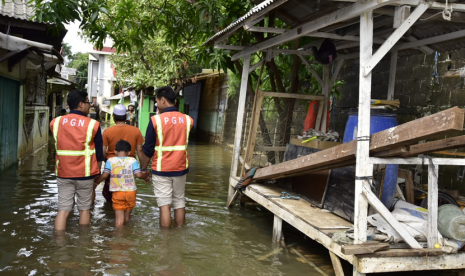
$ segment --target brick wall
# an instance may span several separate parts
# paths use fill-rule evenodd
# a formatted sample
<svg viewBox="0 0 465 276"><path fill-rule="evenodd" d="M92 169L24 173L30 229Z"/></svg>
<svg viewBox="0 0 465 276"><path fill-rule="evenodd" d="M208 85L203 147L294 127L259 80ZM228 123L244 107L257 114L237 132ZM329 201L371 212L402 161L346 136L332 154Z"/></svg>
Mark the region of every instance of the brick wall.
<svg viewBox="0 0 465 276"><path fill-rule="evenodd" d="M394 98L400 100L401 107L397 111L399 124L419 118L454 106L465 107L465 87L462 78L447 78L439 77L439 85L433 76L435 61L435 55L418 54L409 56L399 56L398 58ZM349 109L358 107L358 100L359 64L358 60L350 60L345 62L339 78L347 82L346 86L341 90L342 98L335 101L335 109L331 117L331 127L343 135ZM390 61L390 55L374 68L372 82L372 99L387 99ZM437 65L438 75L442 76L447 70L448 65L455 69L465 66L465 49L456 51L441 53ZM440 170L439 183L442 188L458 189L465 194L465 185L461 184L461 180L457 181L457 172L460 168L454 166L446 167L441 165ZM427 179L425 172L420 180L421 167L408 167L417 172L416 181L426 183Z"/></svg>

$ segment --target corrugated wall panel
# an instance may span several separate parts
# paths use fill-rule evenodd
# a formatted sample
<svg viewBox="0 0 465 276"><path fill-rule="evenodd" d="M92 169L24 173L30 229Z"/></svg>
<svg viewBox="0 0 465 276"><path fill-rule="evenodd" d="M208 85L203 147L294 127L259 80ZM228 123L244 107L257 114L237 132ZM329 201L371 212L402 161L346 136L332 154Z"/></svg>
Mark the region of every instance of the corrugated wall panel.
<svg viewBox="0 0 465 276"><path fill-rule="evenodd" d="M19 82L6 78L0 76L0 171L4 170L11 165L17 163L18 133L19 100Z"/></svg>

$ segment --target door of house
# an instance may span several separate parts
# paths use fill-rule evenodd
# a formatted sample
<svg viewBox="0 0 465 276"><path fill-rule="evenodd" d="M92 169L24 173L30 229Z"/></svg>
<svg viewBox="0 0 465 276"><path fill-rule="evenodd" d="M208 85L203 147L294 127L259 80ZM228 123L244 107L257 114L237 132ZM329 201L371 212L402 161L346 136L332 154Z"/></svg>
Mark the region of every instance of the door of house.
<svg viewBox="0 0 465 276"><path fill-rule="evenodd" d="M190 85L183 87L184 102L188 108L188 112L186 112L189 116L193 118L194 122L194 125L192 130L195 131L197 127L198 122L199 109L201 97L201 94L203 87L202 83L198 83Z"/></svg>
<svg viewBox="0 0 465 276"><path fill-rule="evenodd" d="M19 82L6 78L0 76L0 153L0 171L6 170L10 166L17 162L18 134L19 104L19 89L20 85Z"/></svg>

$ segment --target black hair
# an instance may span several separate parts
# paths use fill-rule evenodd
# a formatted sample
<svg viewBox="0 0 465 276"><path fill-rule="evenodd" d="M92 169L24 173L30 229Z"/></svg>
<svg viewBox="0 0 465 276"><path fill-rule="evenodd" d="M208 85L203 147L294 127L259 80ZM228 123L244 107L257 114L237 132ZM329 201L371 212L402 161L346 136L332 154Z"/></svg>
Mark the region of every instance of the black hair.
<svg viewBox="0 0 465 276"><path fill-rule="evenodd" d="M67 102L69 106L70 109L73 110L78 108L80 102L86 102L86 98L88 95L88 93L84 91L76 90L72 90L68 95Z"/></svg>
<svg viewBox="0 0 465 276"><path fill-rule="evenodd" d="M173 89L169 86L165 86L158 88L156 91L156 96L158 99L162 99L160 98L163 97L170 103L174 105L175 103L176 98L176 94Z"/></svg>
<svg viewBox="0 0 465 276"><path fill-rule="evenodd" d="M122 139L117 142L115 147L115 151L119 151L130 152L131 150L131 144L125 140Z"/></svg>
<svg viewBox="0 0 465 276"><path fill-rule="evenodd" d="M61 111L60 111L62 115L65 115L67 111L65 110L67 109L61 109Z"/></svg>
<svg viewBox="0 0 465 276"><path fill-rule="evenodd" d="M126 121L126 117L127 119L126 115L119 115L113 114L115 122L116 121L124 121L122 122Z"/></svg>

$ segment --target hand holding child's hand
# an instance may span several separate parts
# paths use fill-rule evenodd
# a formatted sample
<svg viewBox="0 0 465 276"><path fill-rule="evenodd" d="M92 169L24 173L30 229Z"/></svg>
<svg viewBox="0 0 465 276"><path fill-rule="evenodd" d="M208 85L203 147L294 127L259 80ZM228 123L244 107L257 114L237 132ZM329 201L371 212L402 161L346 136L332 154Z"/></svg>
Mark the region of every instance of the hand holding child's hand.
<svg viewBox="0 0 465 276"><path fill-rule="evenodd" d="M150 179L150 175L148 171L147 171L143 173L147 174L146 175L144 178L145 183L149 183Z"/></svg>

